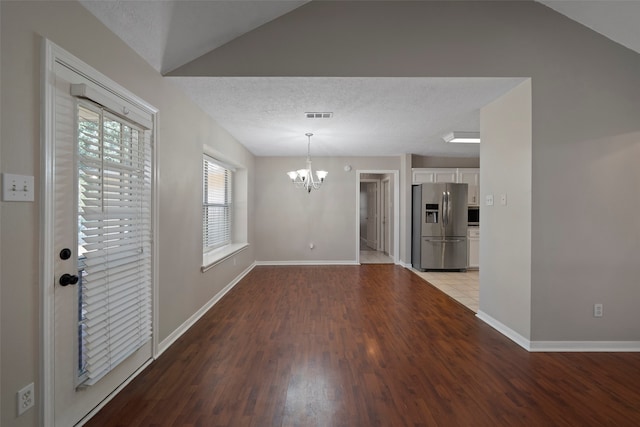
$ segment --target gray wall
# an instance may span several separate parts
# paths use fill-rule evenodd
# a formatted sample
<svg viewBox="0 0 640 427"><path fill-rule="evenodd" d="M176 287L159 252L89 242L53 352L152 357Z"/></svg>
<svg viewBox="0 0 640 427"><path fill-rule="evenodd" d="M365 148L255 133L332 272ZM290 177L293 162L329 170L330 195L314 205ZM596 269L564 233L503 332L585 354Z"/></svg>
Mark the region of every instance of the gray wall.
<svg viewBox="0 0 640 427"><path fill-rule="evenodd" d="M201 274L201 157L205 143L246 167L250 192L245 203L248 211L249 241L253 242L253 217L251 213L254 173L254 157L138 56L76 2L6 2L1 3L1 87L1 172L34 175L36 184L36 203L2 202L1 211L1 332L1 426L38 426L37 408L15 419L15 392L33 380L38 391L39 332L41 319L39 313L39 242L40 118L40 34L48 38L159 109L159 136L158 155L159 183L159 321L156 332L162 341L255 260L253 245L237 256L237 265L227 262Z"/></svg>
<svg viewBox="0 0 640 427"><path fill-rule="evenodd" d="M206 55L171 73L177 75L347 76L532 77L532 206L531 227L531 339L540 341L609 340L640 341L640 312L634 306L640 297L637 243L640 239L640 228L633 217L640 207L637 186L640 170L636 165L640 149L640 55L535 2L311 2ZM595 302L604 302L605 316L593 324L592 307ZM403 235L407 236L408 189L403 187ZM603 224L601 205L612 206L611 220ZM400 255L407 261L408 245L405 238ZM519 323L519 319L502 319L508 325ZM404 166L412 163L403 157Z"/></svg>
<svg viewBox="0 0 640 427"><path fill-rule="evenodd" d="M482 137L480 175L481 189L480 200L484 202L486 195L494 195L494 206L483 204L481 209L480 270L480 310L484 313L489 313L492 318L508 326L526 339L530 339L531 323L531 226L531 121L531 81L526 81L481 110L481 131ZM506 206L501 203L501 194L506 195Z"/></svg>
<svg viewBox="0 0 640 427"><path fill-rule="evenodd" d="M304 165L305 158L291 157L257 157L256 165L255 200L255 224L256 260L267 262L321 262L326 261L355 262L357 249L356 241L358 222L356 214L356 202L359 196L356 173L357 170L400 170L400 157L377 157L363 158L341 157L312 157L314 168L329 171L328 177L321 188L310 193L294 188L286 174L287 171L298 169ZM344 165L351 165L352 169L348 173L344 169ZM310 243L314 243L314 249L309 248Z"/></svg>

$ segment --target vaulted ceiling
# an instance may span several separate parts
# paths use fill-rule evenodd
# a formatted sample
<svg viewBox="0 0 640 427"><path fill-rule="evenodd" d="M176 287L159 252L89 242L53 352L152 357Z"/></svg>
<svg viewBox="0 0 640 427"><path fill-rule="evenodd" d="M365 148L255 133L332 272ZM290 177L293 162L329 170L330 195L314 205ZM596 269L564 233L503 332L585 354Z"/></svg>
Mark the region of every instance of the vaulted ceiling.
<svg viewBox="0 0 640 427"><path fill-rule="evenodd" d="M228 77L168 77L183 89L193 100L253 153L259 156L284 155L303 155L306 151L306 132L314 132L312 151L313 155L342 156L378 156L410 153L433 156L478 157L478 145L445 144L441 136L453 130L479 130L479 109L517 85L523 79L511 78L408 78L364 77L360 78L320 77ZM165 74L305 4L307 0L209 1L174 0L164 1L102 1L80 0L85 7L159 72ZM640 53L640 1L546 1L542 3L629 48ZM332 119L307 119L304 112L333 112Z"/></svg>

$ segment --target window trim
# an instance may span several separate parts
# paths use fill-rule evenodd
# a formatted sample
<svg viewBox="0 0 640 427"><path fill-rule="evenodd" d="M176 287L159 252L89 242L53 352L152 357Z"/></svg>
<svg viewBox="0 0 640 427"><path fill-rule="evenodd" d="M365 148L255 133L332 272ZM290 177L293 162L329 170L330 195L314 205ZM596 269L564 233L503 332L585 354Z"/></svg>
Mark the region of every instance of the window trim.
<svg viewBox="0 0 640 427"><path fill-rule="evenodd" d="M202 155L201 159L207 156L211 158L223 166L232 170L233 174L232 190L233 192L233 203L231 241L229 245L208 251L204 250L203 242L201 242L202 254L201 272L204 273L217 265L222 263L243 251L250 246L247 239L247 230L248 224L246 221L247 208L246 204L247 190L246 186L247 176L246 167L234 160L228 156L207 144L202 144ZM204 182L204 177L201 175L201 186ZM202 207L203 198L201 194L201 205ZM203 226L202 215L200 224ZM203 230L201 229L201 236L203 236Z"/></svg>
<svg viewBox="0 0 640 427"><path fill-rule="evenodd" d="M203 260L201 268L201 272L203 273L226 260L239 253L246 249L250 245L247 243L232 243L225 246L205 252L203 255Z"/></svg>

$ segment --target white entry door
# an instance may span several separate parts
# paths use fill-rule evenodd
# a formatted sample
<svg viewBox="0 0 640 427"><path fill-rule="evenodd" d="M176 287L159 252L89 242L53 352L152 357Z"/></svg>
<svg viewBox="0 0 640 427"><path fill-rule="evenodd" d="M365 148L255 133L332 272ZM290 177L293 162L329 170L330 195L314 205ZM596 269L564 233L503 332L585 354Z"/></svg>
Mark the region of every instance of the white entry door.
<svg viewBox="0 0 640 427"><path fill-rule="evenodd" d="M56 63L51 78L53 103L48 104L53 110L53 219L53 296L53 387L53 401L45 404L53 414L53 421L47 418L44 424L67 427L75 425L152 358L151 321L152 294L151 199L152 172L150 130L136 120L129 119L130 106L116 111L117 102L111 107L109 97L100 99L100 90L95 92L91 82L61 63ZM75 92L72 96L72 84L76 84Z"/></svg>

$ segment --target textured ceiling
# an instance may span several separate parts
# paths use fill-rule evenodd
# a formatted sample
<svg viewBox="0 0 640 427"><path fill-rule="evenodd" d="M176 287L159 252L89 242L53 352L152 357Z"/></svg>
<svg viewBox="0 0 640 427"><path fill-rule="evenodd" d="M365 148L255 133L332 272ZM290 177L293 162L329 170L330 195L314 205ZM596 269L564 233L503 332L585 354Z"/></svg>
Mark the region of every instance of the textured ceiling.
<svg viewBox="0 0 640 427"><path fill-rule="evenodd" d="M514 86L522 79L337 78L267 78L167 77L183 88L188 95L255 155L303 155L306 151L305 132L313 132L312 154L339 156L377 156L409 153L438 156L478 157L479 146L446 144L441 139L442 135L453 130L479 130L479 109ZM159 72L166 73L304 4L307 0L258 1L180 0L79 0L85 7ZM634 50L640 51L640 0L580 0L560 1L542 0L544 4ZM333 111L333 119L314 121L303 117L306 111Z"/></svg>
<svg viewBox="0 0 640 427"><path fill-rule="evenodd" d="M159 72L165 73L206 53L306 3L308 0L229 0L225 1L215 0L116 0L80 0L80 3Z"/></svg>
<svg viewBox="0 0 640 427"><path fill-rule="evenodd" d="M302 155L307 152L305 132L313 132L311 150L313 155L352 156L379 156L409 153L437 156L456 156L479 157L478 144L445 144L442 135L453 130L479 130L478 110L521 82L522 78L397 78L259 77L166 77L178 85L204 110L256 155ZM333 112L333 119L307 119L304 112Z"/></svg>

